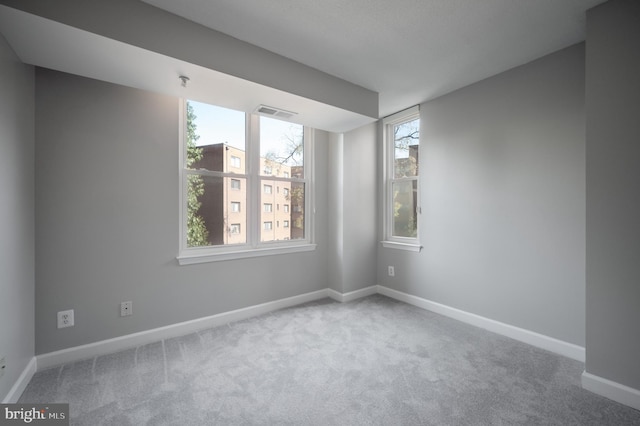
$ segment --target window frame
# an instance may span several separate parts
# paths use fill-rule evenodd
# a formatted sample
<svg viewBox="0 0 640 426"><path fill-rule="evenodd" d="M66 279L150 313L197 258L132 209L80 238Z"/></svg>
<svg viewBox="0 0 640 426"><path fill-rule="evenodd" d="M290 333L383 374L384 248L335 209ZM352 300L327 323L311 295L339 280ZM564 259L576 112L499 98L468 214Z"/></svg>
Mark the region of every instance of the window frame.
<svg viewBox="0 0 640 426"><path fill-rule="evenodd" d="M382 247L417 252L422 248L420 241L421 219L420 168L419 166L417 176L408 178L394 178L395 144L394 127L401 124L415 120L420 118L420 127L422 126L419 105L412 107L384 118L382 122L383 156L383 180L384 196L383 219L383 236ZM393 236L394 225L393 220L393 183L415 181L417 194L416 201L416 237ZM418 165L422 159L422 144L419 139L418 146Z"/></svg>
<svg viewBox="0 0 640 426"><path fill-rule="evenodd" d="M187 247L187 176L194 173L185 168L186 150L186 105L189 99L181 98L179 102L179 154L178 159L179 181L179 252L176 258L179 265L184 265L272 255L280 255L315 250L315 201L314 188L315 184L314 163L314 130L303 125L303 140L304 176L286 178L260 175L260 149L259 138L260 114L245 113L245 135L246 140L245 173L231 173L212 172L212 175L230 177L245 181L247 196L245 208L246 216L247 243L197 247ZM264 177L270 180L304 184L305 190L304 210L305 238L292 240L261 241L261 217L262 211L261 194ZM209 175L206 171L198 174Z"/></svg>

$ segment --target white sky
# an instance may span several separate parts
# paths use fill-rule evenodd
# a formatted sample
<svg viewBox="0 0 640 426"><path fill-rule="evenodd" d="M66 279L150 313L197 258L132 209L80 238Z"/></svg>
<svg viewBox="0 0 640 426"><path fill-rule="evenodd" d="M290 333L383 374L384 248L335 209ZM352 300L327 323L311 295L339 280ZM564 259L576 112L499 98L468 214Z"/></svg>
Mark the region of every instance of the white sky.
<svg viewBox="0 0 640 426"><path fill-rule="evenodd" d="M196 132L200 137L196 144L200 146L225 142L234 147L245 150L245 113L212 105L189 100L188 102L192 105L196 116ZM285 135L299 133L300 125L261 116L260 127L261 156L264 156L267 152L272 151L278 154L278 150L286 141Z"/></svg>

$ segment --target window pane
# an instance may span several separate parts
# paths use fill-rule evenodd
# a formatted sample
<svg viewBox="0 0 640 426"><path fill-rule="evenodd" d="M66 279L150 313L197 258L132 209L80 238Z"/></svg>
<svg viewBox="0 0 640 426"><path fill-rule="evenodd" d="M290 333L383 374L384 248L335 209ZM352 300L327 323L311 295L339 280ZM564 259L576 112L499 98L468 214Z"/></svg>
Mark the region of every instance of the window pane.
<svg viewBox="0 0 640 426"><path fill-rule="evenodd" d="M417 238L417 213L416 209L417 203L417 180L401 181L392 183L393 203L393 236Z"/></svg>
<svg viewBox="0 0 640 426"><path fill-rule="evenodd" d="M415 119L395 126L393 127L394 137L394 178L411 177L418 175L418 168L419 124L419 119Z"/></svg>
<svg viewBox="0 0 640 426"><path fill-rule="evenodd" d="M305 216L304 208L305 202L305 188L304 183L281 181L276 181L262 180L262 186L275 186L282 190L269 193L261 192L261 203L263 206L261 214L261 222L263 225L261 228L261 241L276 241L283 240L300 239L304 238ZM277 205L281 204L285 207L281 209L274 209L273 204ZM270 228L266 227L265 223L271 223Z"/></svg>
<svg viewBox="0 0 640 426"><path fill-rule="evenodd" d="M186 167L195 170L201 169L213 171L245 174L245 113L189 100L187 104L187 135L186 140L187 144Z"/></svg>
<svg viewBox="0 0 640 426"><path fill-rule="evenodd" d="M305 183L292 183L291 188L287 197L290 201L291 207L290 218L290 230L291 234L290 239L301 239L305 238Z"/></svg>
<svg viewBox="0 0 640 426"><path fill-rule="evenodd" d="M266 117L260 117L260 173L264 176L291 177L296 177L300 178L304 177L303 161L303 126L287 122Z"/></svg>
<svg viewBox="0 0 640 426"><path fill-rule="evenodd" d="M246 212L240 207L246 204L246 190L231 190L232 184L232 178L203 176L192 174L188 174L187 179L187 246L191 247L246 243ZM246 188L246 179L235 179L240 182L241 188Z"/></svg>

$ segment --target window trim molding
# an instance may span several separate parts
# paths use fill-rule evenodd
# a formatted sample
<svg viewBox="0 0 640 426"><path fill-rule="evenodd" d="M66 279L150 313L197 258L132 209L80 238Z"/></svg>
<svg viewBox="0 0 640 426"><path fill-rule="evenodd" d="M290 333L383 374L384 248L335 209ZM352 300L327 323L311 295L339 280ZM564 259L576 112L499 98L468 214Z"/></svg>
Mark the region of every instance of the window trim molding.
<svg viewBox="0 0 640 426"><path fill-rule="evenodd" d="M409 243L405 243L393 241L381 241L382 246L385 248L395 249L414 252L421 252L422 246L418 244Z"/></svg>
<svg viewBox="0 0 640 426"><path fill-rule="evenodd" d="M244 178L247 186L246 219L247 242L243 244L235 244L200 247L187 247L187 232L186 228L187 206L185 198L187 191L187 181L184 163L186 155L186 106L188 99L180 97L179 102L178 178L180 182L179 187L179 251L176 257L179 265L185 265L275 255L312 251L316 250L315 235L315 196L314 189L315 183L314 130L303 125L304 178L283 178L261 175L259 170L260 160L259 143L259 114L245 113L246 144L245 175L235 175ZM261 222L259 217L262 213L260 198L263 179L291 182L301 182L305 184L304 216L305 226L305 238L296 240L260 241ZM229 178L235 174L230 173Z"/></svg>
<svg viewBox="0 0 640 426"><path fill-rule="evenodd" d="M210 247L200 248L192 248L193 252L177 256L177 260L180 266L195 264L257 257L288 254L312 251L316 250L317 244L311 243L294 243L293 240L284 240L289 244L285 245L279 243L270 248L266 243L257 248L247 248L246 245L239 246L234 249L212 253Z"/></svg>
<svg viewBox="0 0 640 426"><path fill-rule="evenodd" d="M420 106L416 105L412 107L398 112L382 119L383 168L382 179L382 186L384 190L384 194L383 198L384 202L382 215L383 221L383 228L382 233L383 237L382 246L387 248L418 252L422 249L420 236L421 197L420 190L420 174L413 179L417 182L418 193L416 203L417 217L418 225L416 238L393 236L393 216L391 212L392 201L392 185L393 161L395 158L391 132L394 125L417 119L421 119L420 114ZM421 153L423 144L419 142L418 152ZM422 120L420 120L420 126L422 126Z"/></svg>

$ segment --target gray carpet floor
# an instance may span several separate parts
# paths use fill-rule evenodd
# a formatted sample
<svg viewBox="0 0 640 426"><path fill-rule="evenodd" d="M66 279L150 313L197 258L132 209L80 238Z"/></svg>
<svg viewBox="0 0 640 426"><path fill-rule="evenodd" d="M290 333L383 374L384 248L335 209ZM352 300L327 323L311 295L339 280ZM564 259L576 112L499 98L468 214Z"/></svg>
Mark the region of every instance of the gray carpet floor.
<svg viewBox="0 0 640 426"><path fill-rule="evenodd" d="M44 370L35 374L19 402L40 403L69 402L72 425L478 425L640 425L640 412L583 390L580 385L583 364L379 295L344 304L323 300L140 347Z"/></svg>

